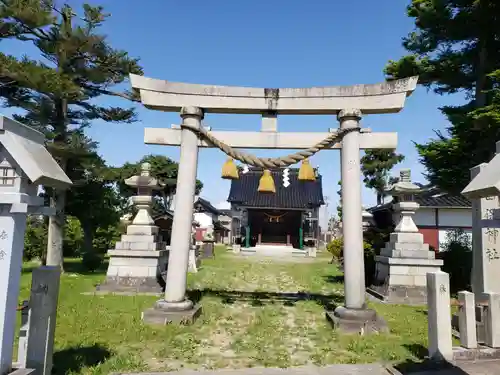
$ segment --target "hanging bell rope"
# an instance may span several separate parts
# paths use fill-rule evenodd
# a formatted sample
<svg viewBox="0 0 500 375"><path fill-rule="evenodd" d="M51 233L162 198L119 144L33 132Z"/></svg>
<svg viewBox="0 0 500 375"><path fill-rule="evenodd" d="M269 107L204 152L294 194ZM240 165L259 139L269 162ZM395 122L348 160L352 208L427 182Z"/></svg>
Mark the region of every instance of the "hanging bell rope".
<svg viewBox="0 0 500 375"><path fill-rule="evenodd" d="M271 171L267 169L263 171L263 174L259 181L258 192L263 193L276 193L276 190L274 180Z"/></svg>
<svg viewBox="0 0 500 375"><path fill-rule="evenodd" d="M339 129L336 133L332 133L323 140L309 148L283 157L273 158L260 158L254 155L245 153L237 150L219 140L202 127L198 127L194 125L183 123L181 127L192 131L197 134L200 138L205 140L214 145L230 157L248 165L269 169L281 167L286 167L304 160L315 154L321 150L328 148L333 144L339 142L348 133L354 131L359 131L358 127Z"/></svg>
<svg viewBox="0 0 500 375"><path fill-rule="evenodd" d="M298 179L302 181L315 181L316 178L314 170L310 163L308 159L304 159L302 162L299 170Z"/></svg>
<svg viewBox="0 0 500 375"><path fill-rule="evenodd" d="M239 179L239 174L238 169L235 163L234 162L233 158L229 157L224 164L222 168L222 177L223 179L227 179L234 180Z"/></svg>

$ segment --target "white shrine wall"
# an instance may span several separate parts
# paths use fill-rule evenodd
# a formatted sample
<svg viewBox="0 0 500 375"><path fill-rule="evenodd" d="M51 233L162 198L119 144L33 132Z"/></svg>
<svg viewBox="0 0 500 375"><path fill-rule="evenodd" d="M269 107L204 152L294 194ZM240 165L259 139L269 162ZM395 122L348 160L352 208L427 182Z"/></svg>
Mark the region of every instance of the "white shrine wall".
<svg viewBox="0 0 500 375"><path fill-rule="evenodd" d="M422 226L435 226L437 225L436 214L436 209L422 207L418 209L414 216L414 221L417 226L417 227Z"/></svg>
<svg viewBox="0 0 500 375"><path fill-rule="evenodd" d="M447 233L458 228L464 230L470 237L472 240L472 208L444 208L422 207L414 214L414 221L419 230L424 236L424 242L429 244L437 250L443 250L441 249L446 240ZM397 215L394 215L393 219L396 223Z"/></svg>
<svg viewBox="0 0 500 375"><path fill-rule="evenodd" d="M213 225L214 220L216 220L216 218L214 214L206 212L201 212L203 213L194 213L194 220L199 224L201 228L206 228Z"/></svg>
<svg viewBox="0 0 500 375"><path fill-rule="evenodd" d="M445 227L451 227L472 228L472 208L459 208L453 209L447 208L437 209L438 215L438 225Z"/></svg>

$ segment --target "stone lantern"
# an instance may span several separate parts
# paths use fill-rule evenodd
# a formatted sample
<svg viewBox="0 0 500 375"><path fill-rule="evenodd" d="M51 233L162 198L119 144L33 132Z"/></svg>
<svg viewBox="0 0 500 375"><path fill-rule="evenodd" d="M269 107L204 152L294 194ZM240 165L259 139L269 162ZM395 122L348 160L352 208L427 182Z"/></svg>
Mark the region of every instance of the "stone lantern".
<svg viewBox="0 0 500 375"><path fill-rule="evenodd" d="M127 233L121 236L121 241L116 243L115 248L108 251L110 259L105 282L98 286L98 290L107 292L144 293L161 293L164 288L163 274L166 270L168 259L168 251L165 243L159 239L159 228L155 226L151 213L153 201L153 191L162 189L156 179L150 175L150 163L142 163L140 175L133 176L125 180L126 184L137 189L137 194L131 198L132 204L137 208L137 212L131 224L127 226Z"/></svg>
<svg viewBox="0 0 500 375"><path fill-rule="evenodd" d="M392 207L397 218L395 230L395 233L418 233L418 229L413 221L413 217L419 207L419 204L415 202L415 194L420 191L420 187L411 182L411 170L402 170L400 173L400 178L398 182L394 184L391 188L387 190L387 193L393 197L393 203Z"/></svg>
<svg viewBox="0 0 500 375"><path fill-rule="evenodd" d="M13 348L16 323L16 311L18 300L23 256L26 222L28 214L41 215L55 215L55 209L44 206L44 198L38 196L39 185L60 189L68 189L72 183L45 147L45 138L43 134L29 127L0 115L0 374L8 374L12 369ZM51 296L51 302L45 304L43 313L54 313L57 308L57 298L59 286L59 267L44 267L40 272L51 276L51 281L43 285L32 285L32 296ZM38 338L45 360L42 367L51 369L53 344L55 320L48 326L38 326L32 330L33 325L42 320L37 317L30 321L30 332L34 332L32 336ZM32 357L34 350L28 342L28 354ZM27 366L33 366L33 359L27 358ZM40 370L41 363L37 363L37 369Z"/></svg>
<svg viewBox="0 0 500 375"><path fill-rule="evenodd" d="M390 234L390 240L376 259L375 283L368 289L371 293L388 302L414 304L425 304L427 300L426 291L426 273L431 272L438 272L443 264L443 260L436 260L434 251L429 251L429 245L424 243L423 236L419 231L412 218L420 206L415 201L415 194L420 190L419 186L412 183L410 170L401 170L400 175L400 180L389 189L388 193L393 196L393 210L397 218L394 232Z"/></svg>

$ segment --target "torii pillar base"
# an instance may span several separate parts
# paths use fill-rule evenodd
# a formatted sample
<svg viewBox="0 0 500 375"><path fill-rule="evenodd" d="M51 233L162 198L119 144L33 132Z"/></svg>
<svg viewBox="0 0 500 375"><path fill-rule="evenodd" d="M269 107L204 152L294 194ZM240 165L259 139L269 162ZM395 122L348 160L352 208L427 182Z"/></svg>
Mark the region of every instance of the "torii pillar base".
<svg viewBox="0 0 500 375"><path fill-rule="evenodd" d="M377 333L387 333L389 330L386 322L374 310L366 308L360 309L351 309L343 307L339 307L332 311L326 311L326 319L333 325L333 327L343 333L350 334L356 334L363 335Z"/></svg>
<svg viewBox="0 0 500 375"><path fill-rule="evenodd" d="M142 321L147 324L156 325L178 324L185 325L192 325L202 313L202 307L199 303L193 305L190 301L186 301L187 303L186 309L179 308L178 304L172 305L162 299L156 303L154 307L146 310L142 314Z"/></svg>

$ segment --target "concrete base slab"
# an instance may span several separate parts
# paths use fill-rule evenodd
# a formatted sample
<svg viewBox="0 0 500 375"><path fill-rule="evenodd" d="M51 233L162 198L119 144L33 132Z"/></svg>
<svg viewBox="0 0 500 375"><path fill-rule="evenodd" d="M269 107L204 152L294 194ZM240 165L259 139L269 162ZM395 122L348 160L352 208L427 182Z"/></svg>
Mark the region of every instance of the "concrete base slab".
<svg viewBox="0 0 500 375"><path fill-rule="evenodd" d="M82 295L88 295L99 296L109 295L130 296L135 296L139 295L144 296L153 296L160 297L164 294L163 292L159 293L142 292L138 293L137 291L109 291L103 290L105 291L94 290L96 291L86 292L79 293Z"/></svg>
<svg viewBox="0 0 500 375"><path fill-rule="evenodd" d="M211 370L203 369L198 370L190 369L183 369L179 371L147 373L117 373L117 375L206 375L307 375L311 374L318 375L364 375L368 374L373 375L393 375L387 369L385 365L376 363L370 364L341 364L319 367L311 365L284 368L262 367L242 368L234 369L228 368Z"/></svg>
<svg viewBox="0 0 500 375"><path fill-rule="evenodd" d="M28 368L24 368L13 366L15 365L19 365L17 364L18 363L14 364L13 365L12 371L7 374L10 375L29 375L34 373L35 371L35 369Z"/></svg>
<svg viewBox="0 0 500 375"><path fill-rule="evenodd" d="M396 285L392 286L384 285L373 285L366 289L369 294L386 303L393 304L420 305L427 305L427 294L426 287L420 286L408 286Z"/></svg>
<svg viewBox="0 0 500 375"><path fill-rule="evenodd" d="M347 309L343 307L339 307L333 311L326 311L326 319L331 322L334 328L339 330L343 333L352 334L358 334L363 335L375 333L385 333L389 332L387 324L374 310L368 309Z"/></svg>
<svg viewBox="0 0 500 375"><path fill-rule="evenodd" d="M165 285L164 280L159 277L127 277L107 276L105 280L102 284L96 286L96 292L117 293L124 293L131 294L129 293L142 294L156 294L164 292Z"/></svg>
<svg viewBox="0 0 500 375"><path fill-rule="evenodd" d="M199 304L195 304L193 307L187 310L171 310L156 308L157 307L148 309L142 313L142 320L147 324L161 325L165 325L173 323L176 324L189 325L193 324L196 320L202 313L202 306Z"/></svg>
<svg viewBox="0 0 500 375"><path fill-rule="evenodd" d="M453 347L453 360L458 361L468 361L487 360L500 359L500 348L492 348L484 346L480 346L475 349L468 349L461 347Z"/></svg>
<svg viewBox="0 0 500 375"><path fill-rule="evenodd" d="M240 248L239 253L243 255L255 255L265 257L283 258L294 257L315 257L316 254L310 256L308 250L304 250L293 248L292 246L280 245L258 245L254 247L244 248Z"/></svg>

